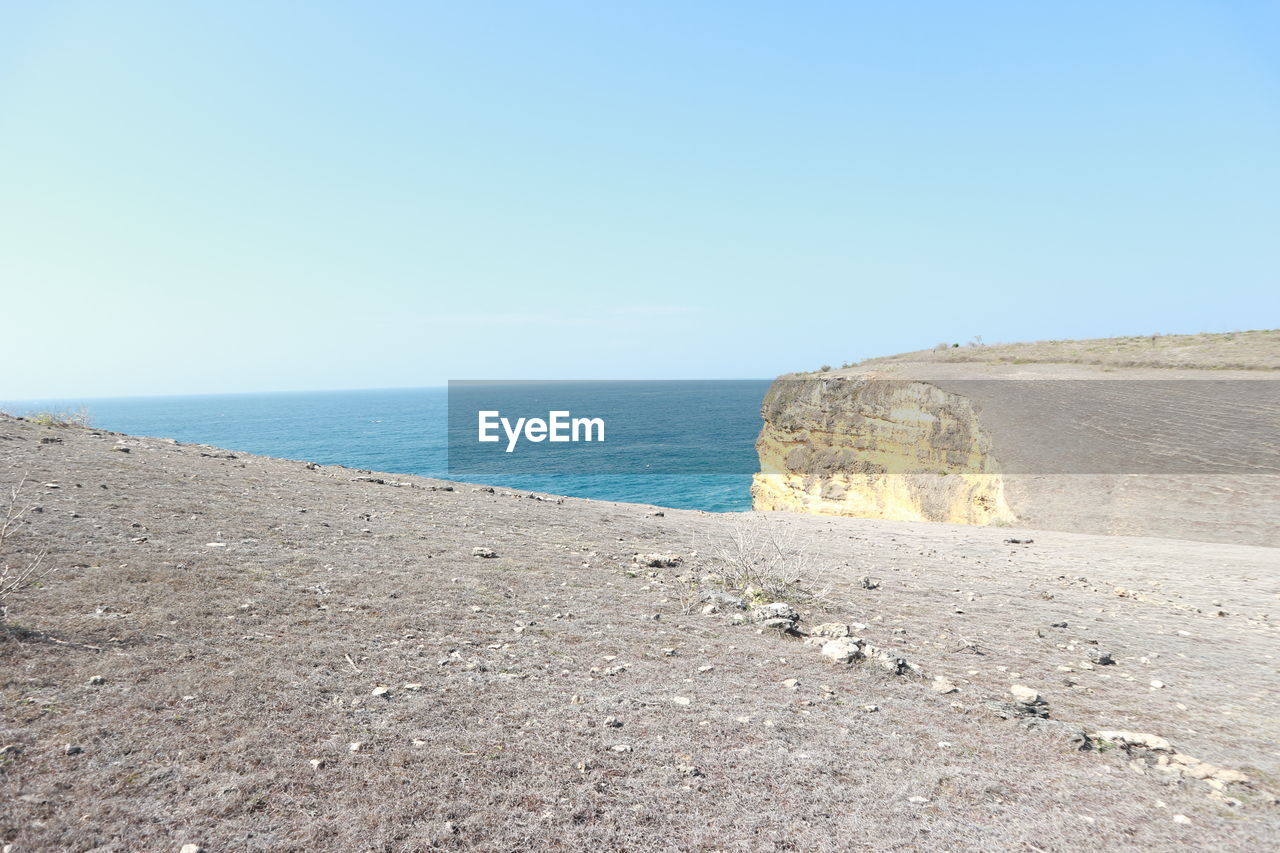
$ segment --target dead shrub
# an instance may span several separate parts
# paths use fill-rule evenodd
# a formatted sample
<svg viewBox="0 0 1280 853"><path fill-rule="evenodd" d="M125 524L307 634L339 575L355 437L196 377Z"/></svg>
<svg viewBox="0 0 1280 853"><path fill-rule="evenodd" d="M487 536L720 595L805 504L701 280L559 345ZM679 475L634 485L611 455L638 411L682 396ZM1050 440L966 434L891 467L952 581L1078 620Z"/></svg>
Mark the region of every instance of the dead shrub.
<svg viewBox="0 0 1280 853"><path fill-rule="evenodd" d="M55 411L42 411L28 414L26 419L40 426L63 427L88 427L92 425L92 417L87 407L81 407L75 410Z"/></svg>
<svg viewBox="0 0 1280 853"><path fill-rule="evenodd" d="M53 568L43 566L48 549L42 549L33 556L10 554L10 546L18 525L35 504L22 505L20 497L25 481L25 476L10 488L3 521L0 525L0 620L7 617L10 598L15 594L37 583L52 572Z"/></svg>
<svg viewBox="0 0 1280 853"><path fill-rule="evenodd" d="M796 535L793 529L762 516L742 516L734 521L727 537L713 542L708 549L724 588L736 592L751 601L790 601L800 603L821 603L828 600L831 590L822 564Z"/></svg>

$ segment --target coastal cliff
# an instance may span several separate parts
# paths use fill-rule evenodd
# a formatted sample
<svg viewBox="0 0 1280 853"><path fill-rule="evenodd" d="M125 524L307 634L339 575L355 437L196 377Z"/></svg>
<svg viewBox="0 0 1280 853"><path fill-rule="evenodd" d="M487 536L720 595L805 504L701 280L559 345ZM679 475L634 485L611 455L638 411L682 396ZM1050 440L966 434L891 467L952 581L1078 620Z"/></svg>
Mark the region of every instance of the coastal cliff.
<svg viewBox="0 0 1280 853"><path fill-rule="evenodd" d="M752 485L753 508L852 517L1037 528L1278 545L1280 534L1272 520L1280 511L1280 371L1275 368L1280 339L1273 331L1229 334L1010 345L989 348L942 349L874 360L834 371L778 378L764 399L757 448L760 466Z"/></svg>
<svg viewBox="0 0 1280 853"><path fill-rule="evenodd" d="M1006 502L1000 470L970 400L926 382L837 378L779 380L769 391L762 406L764 425L756 444L762 468L753 481L753 507L760 510L794 510L824 514L902 520L924 520L974 524L1012 521L1015 517Z"/></svg>

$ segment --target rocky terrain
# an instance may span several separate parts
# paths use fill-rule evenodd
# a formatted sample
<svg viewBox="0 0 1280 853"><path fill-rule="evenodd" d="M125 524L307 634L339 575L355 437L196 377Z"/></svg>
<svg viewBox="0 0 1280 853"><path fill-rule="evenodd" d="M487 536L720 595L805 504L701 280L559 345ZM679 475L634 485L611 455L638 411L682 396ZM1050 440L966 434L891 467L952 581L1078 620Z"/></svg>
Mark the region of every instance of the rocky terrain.
<svg viewBox="0 0 1280 853"><path fill-rule="evenodd" d="M1254 333L948 348L871 361L838 370L779 378L763 405L764 425L757 444L761 466L753 488L754 508L864 517L1160 536L1280 546L1280 412L1280 374L1267 352L1280 359L1280 333Z"/></svg>
<svg viewBox="0 0 1280 853"><path fill-rule="evenodd" d="M202 446L0 418L0 485L19 488L0 542L0 562L12 580L34 564L28 584L1 586L6 613L0 637L0 846L20 851L557 850L1267 850L1280 843L1280 691L1276 675L1280 551L1245 545L778 513L714 514L562 498L259 457Z"/></svg>

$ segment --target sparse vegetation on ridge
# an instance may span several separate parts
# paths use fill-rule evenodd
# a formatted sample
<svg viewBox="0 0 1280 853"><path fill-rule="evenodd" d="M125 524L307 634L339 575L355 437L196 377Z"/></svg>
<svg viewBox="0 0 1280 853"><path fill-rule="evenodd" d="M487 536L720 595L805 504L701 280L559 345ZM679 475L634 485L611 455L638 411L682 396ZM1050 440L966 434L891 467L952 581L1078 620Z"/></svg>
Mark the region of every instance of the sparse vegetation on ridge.
<svg viewBox="0 0 1280 853"><path fill-rule="evenodd" d="M82 407L74 410L60 411L40 411L26 415L25 419L41 426L64 427L88 427L92 425L92 417L88 407Z"/></svg>
<svg viewBox="0 0 1280 853"><path fill-rule="evenodd" d="M1191 335L1146 335L1105 339L1063 340L1017 343L983 344L979 335L965 347L940 343L931 349L868 359L857 363L854 367L875 367L902 362L974 362L1023 364L1036 363L1056 363L1102 365L1114 367L1189 368L1227 370L1280 370L1280 330L1254 330L1225 333L1206 333Z"/></svg>

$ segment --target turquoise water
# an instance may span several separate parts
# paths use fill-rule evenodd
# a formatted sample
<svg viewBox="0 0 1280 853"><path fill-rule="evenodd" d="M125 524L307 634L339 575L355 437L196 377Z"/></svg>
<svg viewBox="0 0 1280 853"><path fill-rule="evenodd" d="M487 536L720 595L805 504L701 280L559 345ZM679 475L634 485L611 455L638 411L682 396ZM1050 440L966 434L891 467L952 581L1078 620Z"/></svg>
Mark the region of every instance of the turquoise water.
<svg viewBox="0 0 1280 853"><path fill-rule="evenodd" d="M217 446L250 453L381 471L484 482L493 485L590 498L713 511L749 510L751 473L755 470L754 442L760 426L759 407L769 381L671 383L679 391L657 392L611 400L611 407L645 406L648 413L659 399L675 400L679 417L664 411L661 423L678 425L679 436L664 435L662 442L611 441L604 446L628 451L624 462L596 469L607 473L532 473L517 466L512 472L488 471L481 477L450 476L448 445L448 397L444 388L127 398L0 403L0 409L17 414L48 409L56 411L87 407L93 426L113 431ZM674 470L698 470L710 473L670 473Z"/></svg>

